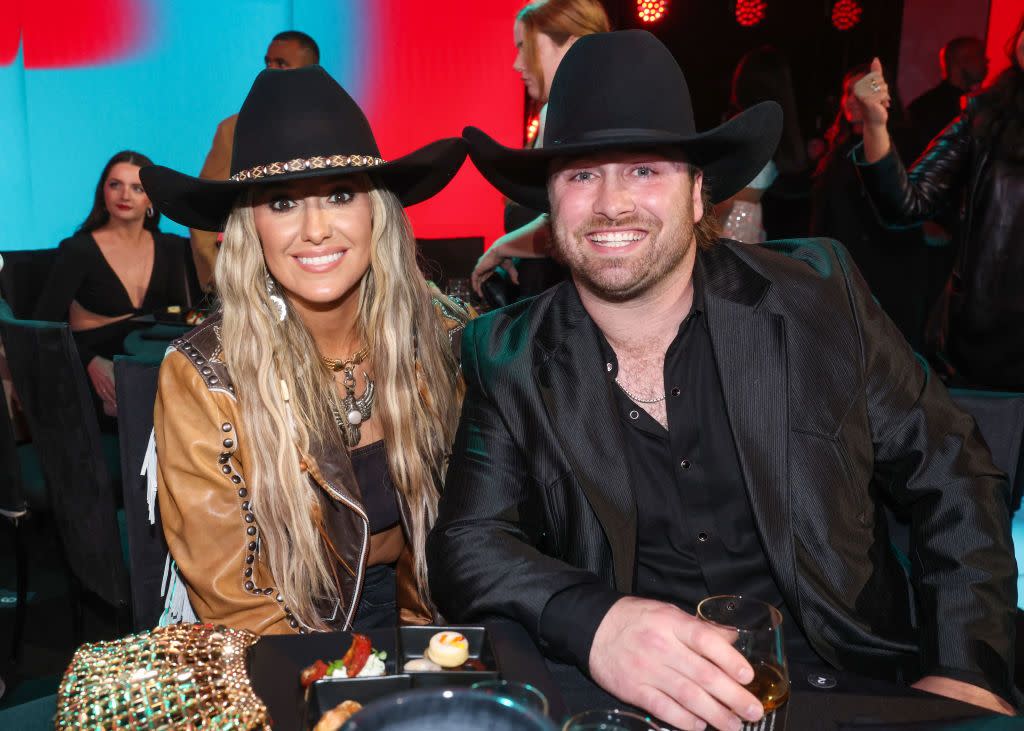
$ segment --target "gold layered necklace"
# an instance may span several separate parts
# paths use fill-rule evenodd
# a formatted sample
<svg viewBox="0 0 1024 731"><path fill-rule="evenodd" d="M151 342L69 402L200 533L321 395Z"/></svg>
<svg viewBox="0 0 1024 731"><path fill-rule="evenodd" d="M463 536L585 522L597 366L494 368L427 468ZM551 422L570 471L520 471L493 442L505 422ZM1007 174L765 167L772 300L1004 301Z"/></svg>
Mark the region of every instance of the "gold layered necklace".
<svg viewBox="0 0 1024 731"><path fill-rule="evenodd" d="M332 409L334 418L345 439L347 446L351 448L357 446L361 438L360 425L371 417L375 388L374 384L367 373L363 371L366 387L361 395L357 397L355 393L356 380L354 371L355 367L363 363L368 355L367 348L362 348L349 358L341 360L320 355L321 361L327 369L336 374L342 372L342 384L345 390L345 395L342 399L342 405L345 412L344 417L336 409Z"/></svg>

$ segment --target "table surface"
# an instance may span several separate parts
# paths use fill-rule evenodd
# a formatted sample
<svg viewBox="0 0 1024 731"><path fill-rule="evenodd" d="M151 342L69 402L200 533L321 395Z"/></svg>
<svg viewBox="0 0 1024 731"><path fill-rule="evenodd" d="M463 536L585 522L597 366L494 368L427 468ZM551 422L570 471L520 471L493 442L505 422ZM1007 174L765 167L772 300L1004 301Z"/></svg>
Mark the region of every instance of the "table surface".
<svg viewBox="0 0 1024 731"><path fill-rule="evenodd" d="M1024 720L997 718L1014 726L1005 726L998 720L962 726L966 719L993 718L979 708L898 685L872 680L839 671L829 672L826 678L794 664L790 669L792 692L790 701L776 716L773 724L764 724L764 731L801 731L861 729L896 729L911 730L964 728L999 729L1024 726ZM504 619L484 623L489 632L497 666L503 679L531 683L548 698L551 718L558 724L573 713L590 708L623 707L575 669L546 661L525 630L518 624ZM338 643L328 635L270 637L261 654L259 642L251 651L250 671L254 690L266 703L277 731L300 731L303 727L301 695L298 690L298 675L302 665L301 657L317 642L334 649Z"/></svg>
<svg viewBox="0 0 1024 731"><path fill-rule="evenodd" d="M776 715L774 725L766 724L763 731L851 731L859 729L878 731L953 731L1006 731L1024 728L1024 719L990 715L975 707L892 684L866 679L837 671L828 673L826 688L819 687L822 675L807 673L797 665L791 666L792 700ZM577 681L568 681L560 666L545 661L523 627L503 620L487 623L499 670L505 679L531 683L548 697L552 718L558 721L586 707L609 707L608 697L573 668ZM331 635L307 635L303 636L273 636L263 647L273 650L263 655L270 663L258 661L260 642L251 651L250 672L255 692L264 700L273 719L275 731L301 731L302 709L297 681L301 654L296 646L320 642L333 647ZM0 727L27 730L52 728L56 696L51 696L0 712ZM572 698L577 707L567 705L566 696Z"/></svg>

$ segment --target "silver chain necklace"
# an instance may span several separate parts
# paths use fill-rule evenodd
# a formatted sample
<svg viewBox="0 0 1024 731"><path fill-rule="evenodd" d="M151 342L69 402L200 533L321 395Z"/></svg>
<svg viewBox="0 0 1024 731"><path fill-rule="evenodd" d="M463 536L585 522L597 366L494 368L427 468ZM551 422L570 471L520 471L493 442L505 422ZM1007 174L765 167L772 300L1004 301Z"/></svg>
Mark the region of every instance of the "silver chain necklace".
<svg viewBox="0 0 1024 731"><path fill-rule="evenodd" d="M630 399L639 404L654 404L662 402L666 399L666 394L663 393L661 397L653 399L643 399L632 393L623 386L616 376L614 380L616 384Z"/></svg>

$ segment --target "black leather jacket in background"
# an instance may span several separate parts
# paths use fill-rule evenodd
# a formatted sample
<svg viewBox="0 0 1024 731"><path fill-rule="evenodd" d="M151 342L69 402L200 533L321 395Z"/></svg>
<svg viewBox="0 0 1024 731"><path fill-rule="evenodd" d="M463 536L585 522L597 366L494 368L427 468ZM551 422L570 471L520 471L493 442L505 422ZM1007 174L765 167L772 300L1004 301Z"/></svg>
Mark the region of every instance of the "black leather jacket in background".
<svg viewBox="0 0 1024 731"><path fill-rule="evenodd" d="M851 152L863 182L881 220L889 227L912 225L937 218L952 211L955 215L962 202L958 262L951 279L946 354L967 380L981 386L1024 391L1024 165L994 155L989 141L980 138L977 126L978 113L992 98L984 92L968 98L963 111L936 137L908 172L895 151L874 164L864 164L862 147Z"/></svg>

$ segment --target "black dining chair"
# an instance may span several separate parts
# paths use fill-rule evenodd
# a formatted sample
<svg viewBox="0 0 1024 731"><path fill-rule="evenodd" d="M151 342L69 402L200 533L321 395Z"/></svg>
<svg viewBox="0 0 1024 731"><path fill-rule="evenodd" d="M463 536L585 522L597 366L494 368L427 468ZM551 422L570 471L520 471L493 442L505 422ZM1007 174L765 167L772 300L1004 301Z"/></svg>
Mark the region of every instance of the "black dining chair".
<svg viewBox="0 0 1024 731"><path fill-rule="evenodd" d="M27 523L32 517L48 510L48 497L40 463L33 446L29 443L17 445L5 397L0 404L0 517L12 524L14 534L15 582L16 602L11 651L12 661L17 662L19 658L27 615L27 602L29 578Z"/></svg>
<svg viewBox="0 0 1024 731"><path fill-rule="evenodd" d="M1020 507L1022 490L1024 490L1024 400L1024 394L966 389L950 389L949 393L958 406L973 417L981 435L990 449L995 466L1007 474L1010 489L1009 508L1012 515ZM897 557L909 576L910 570L910 535L909 516L887 508L890 541Z"/></svg>
<svg viewBox="0 0 1024 731"><path fill-rule="evenodd" d="M21 401L50 495L50 501L65 559L71 570L76 639L81 640L82 622L80 590L84 589L114 609L119 628L127 623L130 606L129 579L125 564L118 522L114 483L116 473L108 466L87 379L67 324L17 320L5 303L0 302L0 334L5 344L13 383Z"/></svg>
<svg viewBox="0 0 1024 731"><path fill-rule="evenodd" d="M1007 473L1011 493L1011 511L1015 512L1020 508L1024 483L1024 393L1018 393L960 389L951 389L950 394L959 406L973 416L983 437L990 448L996 466Z"/></svg>
<svg viewBox="0 0 1024 731"><path fill-rule="evenodd" d="M0 294L8 303L15 317L24 319L32 316L38 298L48 278L53 265L56 261L57 249L49 249L8 251L2 253L4 264L0 273Z"/></svg>
<svg viewBox="0 0 1024 731"><path fill-rule="evenodd" d="M147 492L147 476L141 473L147 457L153 423L153 411L158 382L159 363L131 357L117 356L114 363L122 473L122 485L130 571L133 627L136 632L157 627L163 608L161 592L165 562L168 551L159 517L159 508L154 499L153 518L151 522Z"/></svg>

